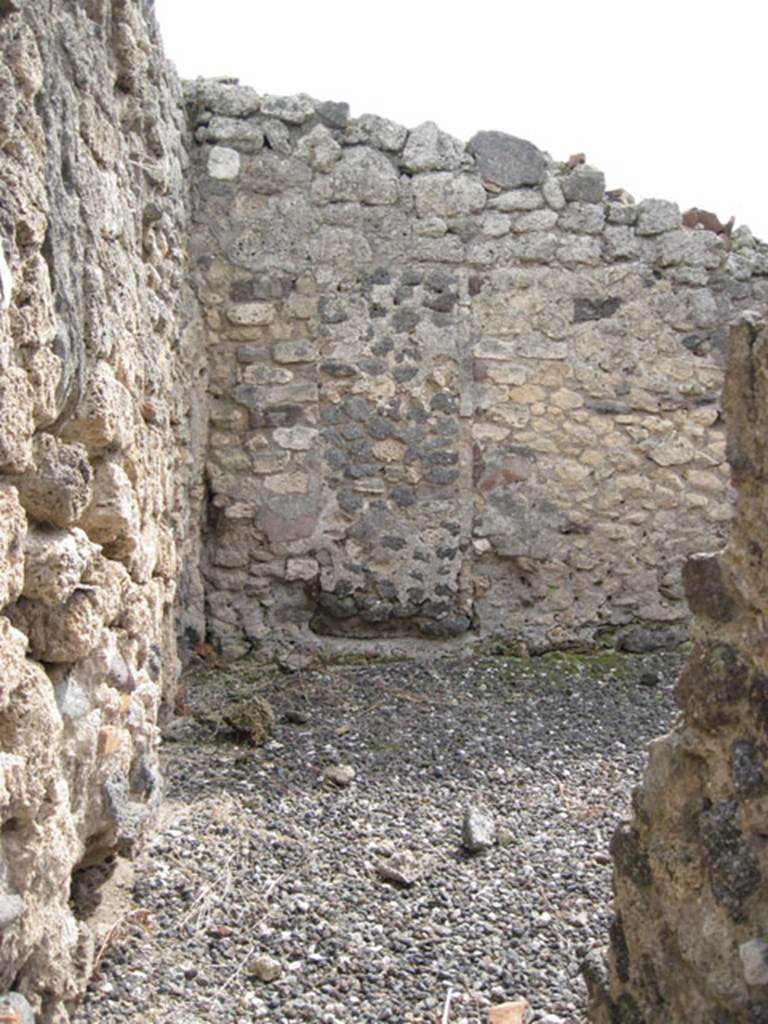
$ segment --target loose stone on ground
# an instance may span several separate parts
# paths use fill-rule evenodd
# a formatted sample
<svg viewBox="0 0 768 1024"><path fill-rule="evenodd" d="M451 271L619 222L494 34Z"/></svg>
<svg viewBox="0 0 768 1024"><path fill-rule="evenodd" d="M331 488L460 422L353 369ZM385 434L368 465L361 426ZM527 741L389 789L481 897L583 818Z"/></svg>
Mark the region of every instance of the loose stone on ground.
<svg viewBox="0 0 768 1024"><path fill-rule="evenodd" d="M133 896L137 911L130 936L108 949L79 1014L83 1024L141 1020L150 1024L218 1024L223 1021L346 1024L435 1024L451 991L449 1022L488 1022L490 1010L526 998L532 1024L586 1023L579 964L590 948L605 945L610 918L609 840L620 818L629 814L629 796L643 762L645 742L666 728L672 712L671 683L681 658L656 653L639 656L450 659L329 665L289 676L272 666L244 663L222 669L205 668L187 680L186 698L194 713L176 721L165 755L168 803L162 824L139 863ZM256 698L273 706L276 725L267 744L256 748L216 724L213 709ZM463 812L481 809L496 829L494 845L468 857L462 838ZM327 769L354 770L354 786L328 782ZM648 672L660 680L653 689L641 683Z"/></svg>

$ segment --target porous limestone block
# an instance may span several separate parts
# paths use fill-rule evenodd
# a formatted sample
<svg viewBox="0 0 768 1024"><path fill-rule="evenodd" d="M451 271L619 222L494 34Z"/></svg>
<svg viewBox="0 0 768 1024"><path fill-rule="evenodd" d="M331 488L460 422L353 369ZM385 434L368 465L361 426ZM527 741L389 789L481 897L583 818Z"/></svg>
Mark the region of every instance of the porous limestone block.
<svg viewBox="0 0 768 1024"><path fill-rule="evenodd" d="M0 608L14 601L20 596L24 583L24 546L27 529L26 515L19 501L17 489L3 482L0 486Z"/></svg>
<svg viewBox="0 0 768 1024"><path fill-rule="evenodd" d="M92 540L100 544L111 544L119 541L128 549L132 550L136 543L140 529L140 512L136 494L130 479L119 458L106 458L98 464L93 482L92 498L82 517L82 525Z"/></svg>
<svg viewBox="0 0 768 1024"><path fill-rule="evenodd" d="M294 427L278 428L274 430L273 435L275 442L282 448L295 451L306 451L312 449L317 442L318 431L309 427L295 426Z"/></svg>
<svg viewBox="0 0 768 1024"><path fill-rule="evenodd" d="M236 118L214 115L206 126L197 130L196 137L199 141L218 144L218 148L226 147L245 153L254 153L262 149L264 145L264 133L258 125ZM220 176L211 172L212 158L209 153L209 173L213 177ZM214 164L222 158L213 158Z"/></svg>
<svg viewBox="0 0 768 1024"><path fill-rule="evenodd" d="M525 187L527 188L514 189L489 197L488 204L489 208L503 212L515 212L539 209L545 205L545 200L541 190L535 187Z"/></svg>
<svg viewBox="0 0 768 1024"><path fill-rule="evenodd" d="M134 418L132 398L125 386L117 380L113 368L106 361L99 361L94 366L87 381L82 398L72 418L67 421L61 432L62 439L71 442L81 442L91 456L100 454L108 448L127 449L133 442Z"/></svg>
<svg viewBox="0 0 768 1024"><path fill-rule="evenodd" d="M475 213L483 209L486 203L486 192L480 183L472 177L444 172L433 172L417 175L413 180L413 192L417 214L421 217L429 217L434 216L442 218Z"/></svg>
<svg viewBox="0 0 768 1024"><path fill-rule="evenodd" d="M84 574L100 551L99 546L91 542L82 529L62 530L32 527L27 534L24 549L24 579L23 596L51 607L66 602L80 582Z"/></svg>
<svg viewBox="0 0 768 1024"><path fill-rule="evenodd" d="M89 654L99 642L103 620L96 601L90 591L79 590L74 592L64 604L51 607L22 597L18 603L9 610L9 616L16 627L26 633L29 638L30 652L33 657L43 662L75 662Z"/></svg>
<svg viewBox="0 0 768 1024"><path fill-rule="evenodd" d="M411 172L417 172L443 170L455 170L462 166L465 148L463 143L440 130L436 124L428 121L423 123L410 131L401 159L402 167Z"/></svg>
<svg viewBox="0 0 768 1024"><path fill-rule="evenodd" d="M93 472L85 447L79 443L67 444L50 434L42 433L35 436L32 465L28 471L17 479L20 500L30 518L60 528L66 528L77 524L91 499Z"/></svg>
<svg viewBox="0 0 768 1024"><path fill-rule="evenodd" d="M228 117L243 118L259 112L262 97L252 88L231 82L223 82L215 79L199 80L184 82L184 91L187 101L196 105L198 109L210 111Z"/></svg>
<svg viewBox="0 0 768 1024"><path fill-rule="evenodd" d="M300 139L296 148L296 155L301 159L306 160L313 169L325 173L330 172L341 157L343 150L327 127L321 125L317 125Z"/></svg>
<svg viewBox="0 0 768 1024"><path fill-rule="evenodd" d="M654 235L680 228L682 219L678 205L670 201L655 199L647 199L639 203L637 207L638 216L636 230L638 235Z"/></svg>
<svg viewBox="0 0 768 1024"><path fill-rule="evenodd" d="M300 94L293 96L284 96L264 95L261 99L261 112L265 115L277 118L290 124L302 124L313 116L315 112L314 104L311 98L305 94Z"/></svg>
<svg viewBox="0 0 768 1024"><path fill-rule="evenodd" d="M573 202L559 215L558 224L563 230L585 234L597 234L602 231L605 223L605 213L602 204Z"/></svg>
<svg viewBox="0 0 768 1024"><path fill-rule="evenodd" d="M632 227L620 225L606 227L604 234L604 251L607 259L627 259L637 257L640 253L640 244Z"/></svg>
<svg viewBox="0 0 768 1024"><path fill-rule="evenodd" d="M23 370L15 366L9 366L0 372L0 471L15 473L23 472L29 465L32 453L32 437L34 429L33 412L34 396L26 375Z"/></svg>
<svg viewBox="0 0 768 1024"><path fill-rule="evenodd" d="M342 156L329 176L330 198L332 202L354 202L366 205L391 205L397 201L399 194L399 176L392 162L382 153L369 147L361 146L345 150Z"/></svg>
<svg viewBox="0 0 768 1024"><path fill-rule="evenodd" d="M547 209L536 209L530 211L521 213L512 218L511 227L512 231L516 233L522 233L538 231L547 231L556 225L559 217L555 211Z"/></svg>
<svg viewBox="0 0 768 1024"><path fill-rule="evenodd" d="M547 204L551 208L558 211L562 210L566 206L566 201L561 184L557 177L551 175L547 175L541 186L543 197Z"/></svg>
<svg viewBox="0 0 768 1024"><path fill-rule="evenodd" d="M259 301L254 302L230 303L226 309L226 315L230 323L241 326L262 326L271 323L275 317L275 308L272 303Z"/></svg>
<svg viewBox="0 0 768 1024"><path fill-rule="evenodd" d="M659 261L664 267L684 263L695 267L718 268L725 259L726 251L720 239L714 232L681 228L665 232L659 241Z"/></svg>

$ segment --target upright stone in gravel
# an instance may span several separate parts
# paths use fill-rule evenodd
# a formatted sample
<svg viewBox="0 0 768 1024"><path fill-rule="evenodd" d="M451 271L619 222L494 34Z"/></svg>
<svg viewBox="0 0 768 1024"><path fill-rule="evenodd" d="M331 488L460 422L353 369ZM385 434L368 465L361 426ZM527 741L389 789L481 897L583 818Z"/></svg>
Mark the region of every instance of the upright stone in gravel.
<svg viewBox="0 0 768 1024"><path fill-rule="evenodd" d="M254 960L251 965L251 973L259 980L266 983L276 980L283 974L283 968L279 961L267 955L261 955Z"/></svg>
<svg viewBox="0 0 768 1024"><path fill-rule="evenodd" d="M533 143L498 131L481 131L472 137L468 144L468 150L475 156L481 176L486 181L506 189L540 184L544 178L546 167L546 157Z"/></svg>
<svg viewBox="0 0 768 1024"><path fill-rule="evenodd" d="M376 872L383 880L407 887L413 886L423 873L423 868L413 853L407 850L403 850L394 853L389 857L381 859L376 865Z"/></svg>
<svg viewBox="0 0 768 1024"><path fill-rule="evenodd" d="M462 827L462 844L469 853L476 853L488 849L494 845L496 837L496 825L490 813L476 806L470 806L465 809Z"/></svg>
<svg viewBox="0 0 768 1024"><path fill-rule="evenodd" d="M340 788L348 787L355 778L355 771L351 766L345 765L331 765L324 770L322 777Z"/></svg>
<svg viewBox="0 0 768 1024"><path fill-rule="evenodd" d="M531 1008L527 1000L521 998L493 1006L489 1008L489 1024L527 1024L532 1018Z"/></svg>

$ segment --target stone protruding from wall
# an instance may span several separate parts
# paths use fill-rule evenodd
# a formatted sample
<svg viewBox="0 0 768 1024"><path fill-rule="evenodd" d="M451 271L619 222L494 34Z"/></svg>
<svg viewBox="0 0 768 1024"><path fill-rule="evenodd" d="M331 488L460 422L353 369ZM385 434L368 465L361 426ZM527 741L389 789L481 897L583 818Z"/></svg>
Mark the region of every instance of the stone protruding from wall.
<svg viewBox="0 0 768 1024"><path fill-rule="evenodd" d="M158 794L156 759L158 707L164 696L172 698L177 669L176 628L193 638L203 636L198 526L206 422L202 413L205 355L186 272L187 208L185 121L178 82L161 55L149 5L132 0L35 3L0 3L0 995L44 1023L67 1021L93 965L94 935L69 896L80 873L114 856L134 852Z"/></svg>
<svg viewBox="0 0 768 1024"><path fill-rule="evenodd" d="M730 240L702 227L686 228L674 203L606 193L603 174L588 165L558 165L531 143L500 132L479 132L466 147L428 122L410 131L373 114L350 120L347 105L261 95L230 80L197 81L187 87L195 138L195 228L190 247L208 323L211 393L210 510L206 574L210 637L230 656L269 636L500 636L536 649L614 637L627 648L682 637L687 616L678 575L686 554L723 544L731 512L719 403L726 324L734 311L768 299L768 250L741 227Z"/></svg>
<svg viewBox="0 0 768 1024"><path fill-rule="evenodd" d="M728 455L737 492L736 513L728 546L718 555L693 555L684 569L685 594L694 616L692 652L676 686L682 717L672 733L651 743L648 767L634 801L634 818L618 829L612 844L616 898L607 975L600 955L593 954L586 965L591 1001L591 1019L598 1024L758 1024L768 1019L768 631L767 521L765 503L768 461L768 327L755 318L747 318L731 332L724 398L728 436Z"/></svg>

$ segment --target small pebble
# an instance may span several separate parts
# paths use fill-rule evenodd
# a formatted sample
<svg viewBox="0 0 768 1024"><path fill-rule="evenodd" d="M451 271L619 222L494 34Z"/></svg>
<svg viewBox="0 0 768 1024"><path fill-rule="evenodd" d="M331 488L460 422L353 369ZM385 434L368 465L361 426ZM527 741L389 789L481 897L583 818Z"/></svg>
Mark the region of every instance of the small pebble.
<svg viewBox="0 0 768 1024"><path fill-rule="evenodd" d="M267 955L261 955L254 960L250 966L251 974L259 980L263 982L268 983L280 978L283 972L283 968L279 961Z"/></svg>

